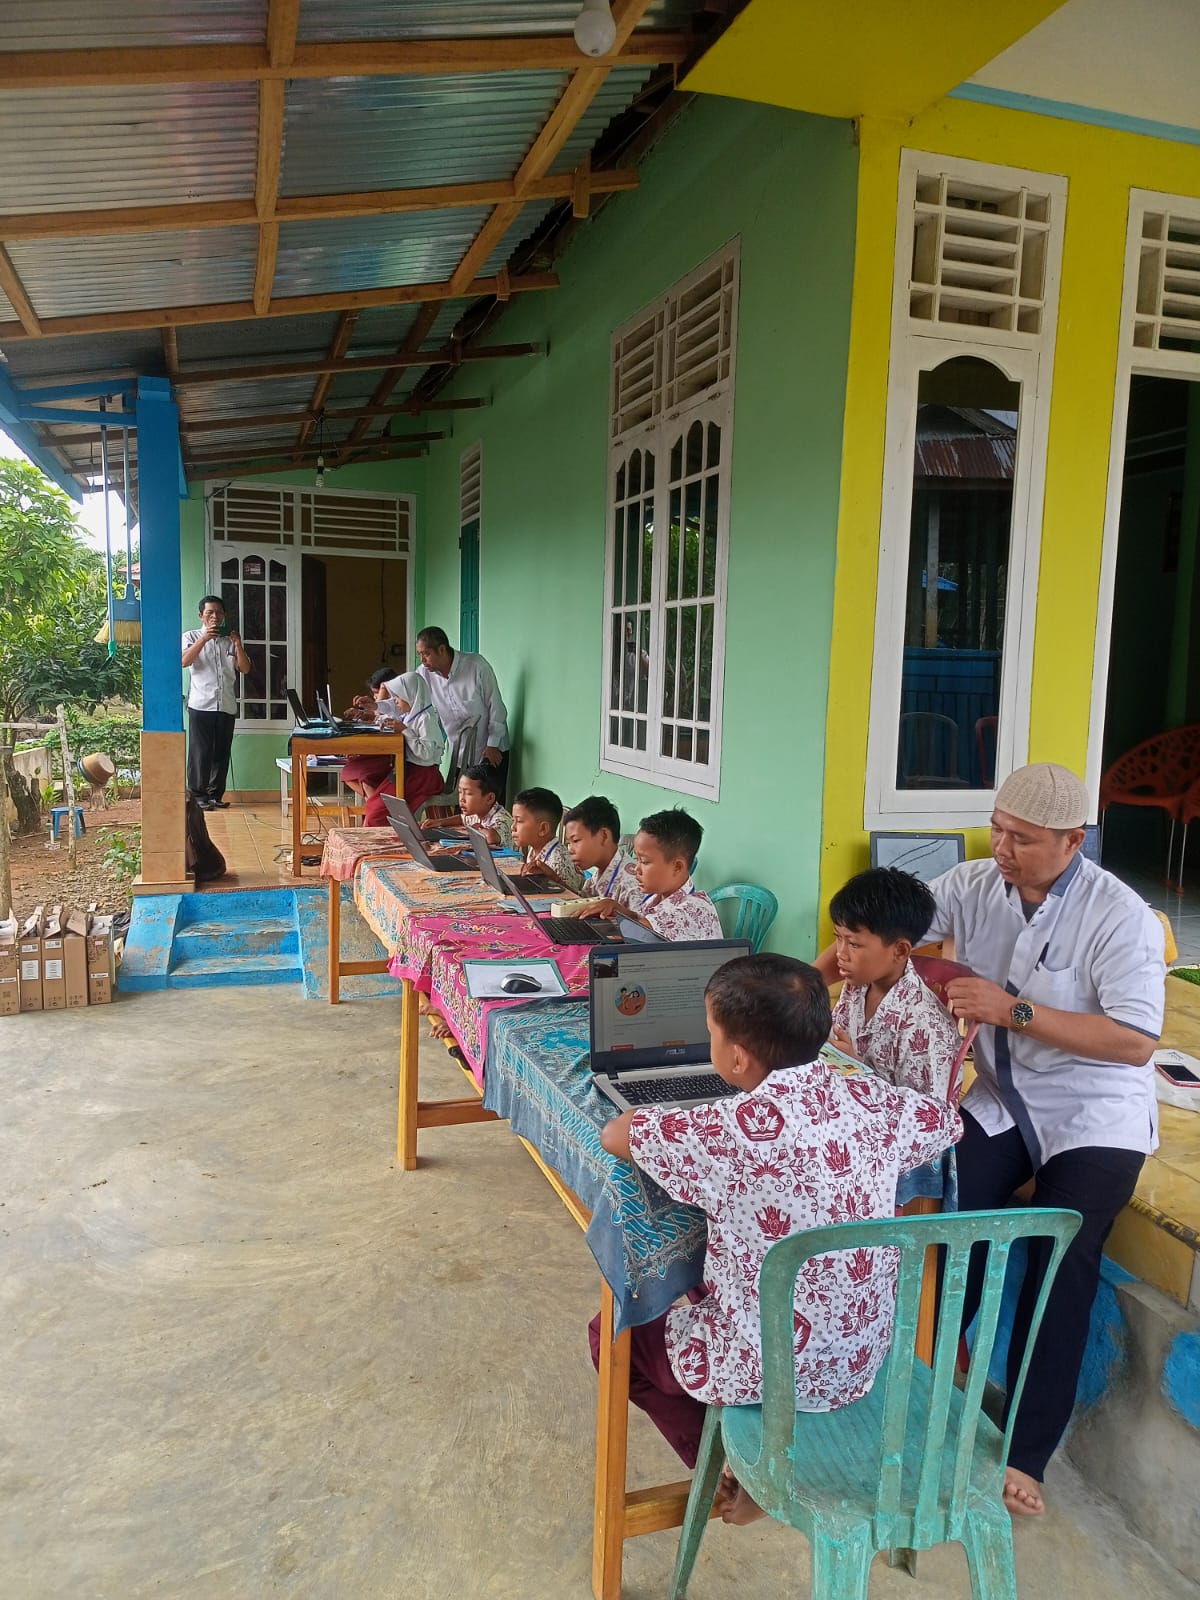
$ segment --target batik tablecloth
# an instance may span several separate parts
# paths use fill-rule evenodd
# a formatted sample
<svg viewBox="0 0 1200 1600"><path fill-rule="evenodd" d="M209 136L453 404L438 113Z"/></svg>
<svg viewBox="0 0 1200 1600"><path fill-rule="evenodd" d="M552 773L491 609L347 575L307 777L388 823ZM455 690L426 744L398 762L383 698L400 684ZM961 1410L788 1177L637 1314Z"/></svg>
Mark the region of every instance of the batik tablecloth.
<svg viewBox="0 0 1200 1600"><path fill-rule="evenodd" d="M404 948L405 924L410 915L439 914L461 915L473 910L485 911L498 905L504 897L489 887L474 873L436 873L412 863L376 862L368 859L361 862L354 879L354 896L357 909L388 951L394 953Z"/></svg>
<svg viewBox="0 0 1200 1600"><path fill-rule="evenodd" d="M329 830L325 838L320 870L321 876L344 882L352 880L360 860L384 857L401 860L409 860L409 853L398 838L394 830L389 827L336 828Z"/></svg>
<svg viewBox="0 0 1200 1600"><path fill-rule="evenodd" d="M515 964L534 959L553 959L570 995L586 998L588 990L590 945L552 945L526 914L510 915L494 911L475 914L409 917L402 928L403 939L388 967L393 976L410 979L420 992L433 993L437 1009L449 1025L478 1083L483 1085L487 1035L486 1018L492 1009L528 1003L526 999L473 999L468 991L463 962L469 960L498 960Z"/></svg>
<svg viewBox="0 0 1200 1600"><path fill-rule="evenodd" d="M707 1225L702 1211L675 1202L635 1165L614 1158L601 1149L601 1127L617 1114L614 1106L593 1087L589 1064L589 1022L587 1001L534 1002L489 1011L483 1105L509 1121L513 1131L527 1140L593 1212L586 1239L615 1297L618 1330L652 1321L701 1280ZM944 1172L950 1177L943 1206L954 1209L952 1150L942 1160L902 1176L897 1191L897 1208L918 1195L941 1196Z"/></svg>

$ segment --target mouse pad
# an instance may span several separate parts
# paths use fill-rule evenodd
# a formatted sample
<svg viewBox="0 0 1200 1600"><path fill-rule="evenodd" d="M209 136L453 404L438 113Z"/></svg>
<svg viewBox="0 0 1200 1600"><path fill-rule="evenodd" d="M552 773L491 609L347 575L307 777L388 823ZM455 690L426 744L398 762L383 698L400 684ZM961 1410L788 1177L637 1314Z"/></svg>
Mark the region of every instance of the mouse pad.
<svg viewBox="0 0 1200 1600"><path fill-rule="evenodd" d="M561 996L568 994L567 987L555 962L551 959L534 958L520 961L504 960L467 960L463 962L463 971L469 996L474 999L528 999ZM515 994L504 988L504 981L514 974L520 974L534 981L539 986Z"/></svg>

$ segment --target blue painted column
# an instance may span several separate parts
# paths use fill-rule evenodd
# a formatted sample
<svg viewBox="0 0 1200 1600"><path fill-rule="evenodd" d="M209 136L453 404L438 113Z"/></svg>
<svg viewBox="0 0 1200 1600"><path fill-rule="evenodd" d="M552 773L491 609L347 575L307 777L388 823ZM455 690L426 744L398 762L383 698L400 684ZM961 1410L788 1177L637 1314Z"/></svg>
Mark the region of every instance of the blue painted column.
<svg viewBox="0 0 1200 1600"><path fill-rule="evenodd" d="M141 739L142 869L138 886L144 891L171 892L188 887L185 862L186 770L182 707L181 614L180 498L187 491L182 474L177 409L168 380L143 378L138 381L137 404L143 694L143 728Z"/></svg>

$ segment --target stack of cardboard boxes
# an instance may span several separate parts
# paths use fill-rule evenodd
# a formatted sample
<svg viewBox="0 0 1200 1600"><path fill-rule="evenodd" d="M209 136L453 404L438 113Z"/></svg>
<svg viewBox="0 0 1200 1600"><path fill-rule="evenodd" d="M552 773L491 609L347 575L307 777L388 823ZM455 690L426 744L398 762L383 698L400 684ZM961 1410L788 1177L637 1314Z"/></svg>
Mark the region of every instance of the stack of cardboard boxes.
<svg viewBox="0 0 1200 1600"><path fill-rule="evenodd" d="M115 963L112 916L57 906L48 909L40 906L20 925L14 917L0 923L0 1017L28 1011L76 1009L85 1006L111 1003L115 981Z"/></svg>

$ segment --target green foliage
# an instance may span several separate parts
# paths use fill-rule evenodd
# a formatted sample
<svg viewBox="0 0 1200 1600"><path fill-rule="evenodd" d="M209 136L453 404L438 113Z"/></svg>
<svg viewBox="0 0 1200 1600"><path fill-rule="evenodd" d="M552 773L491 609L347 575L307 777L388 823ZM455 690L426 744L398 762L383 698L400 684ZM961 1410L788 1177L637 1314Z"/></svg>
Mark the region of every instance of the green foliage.
<svg viewBox="0 0 1200 1600"><path fill-rule="evenodd" d="M93 714L67 706L66 719L69 745L74 759L93 752L108 754L119 771L140 769L140 746L141 718L138 712L122 712L103 707ZM43 745L57 754L60 749L59 737L56 729L42 738ZM85 780L77 774L76 785L83 785Z"/></svg>
<svg viewBox="0 0 1200 1600"><path fill-rule="evenodd" d="M1195 985L1200 985L1200 968L1192 967L1181 968L1177 967L1172 969L1169 975L1178 978Z"/></svg>
<svg viewBox="0 0 1200 1600"><path fill-rule="evenodd" d="M124 647L110 657L105 646L94 644L94 636L106 619L107 609L104 558L82 542L70 499L32 467L22 462L0 460L0 646L0 718L10 720L52 716L58 703L88 711L112 698L140 701L140 651Z"/></svg>
<svg viewBox="0 0 1200 1600"><path fill-rule="evenodd" d="M100 837L103 847L101 861L118 883L131 882L141 870L141 830L139 824L131 824L127 830L114 826L100 828Z"/></svg>

